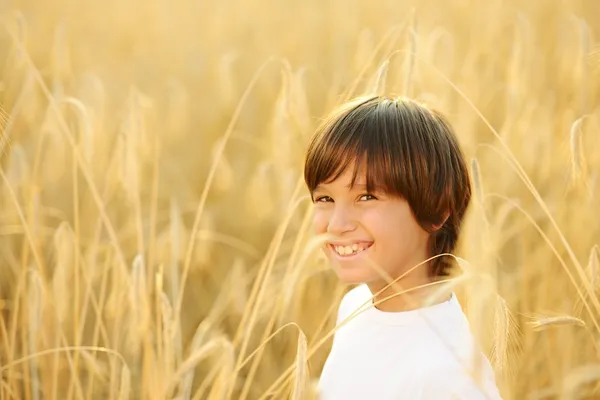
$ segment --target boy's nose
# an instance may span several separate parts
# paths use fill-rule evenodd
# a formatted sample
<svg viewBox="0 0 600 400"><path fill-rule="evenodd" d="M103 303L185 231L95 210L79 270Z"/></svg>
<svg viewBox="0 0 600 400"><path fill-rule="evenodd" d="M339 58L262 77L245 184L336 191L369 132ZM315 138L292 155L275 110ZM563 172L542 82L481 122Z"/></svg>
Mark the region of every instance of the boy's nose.
<svg viewBox="0 0 600 400"><path fill-rule="evenodd" d="M339 235L353 230L357 227L351 212L344 207L336 207L332 213L328 225L327 232L335 235Z"/></svg>

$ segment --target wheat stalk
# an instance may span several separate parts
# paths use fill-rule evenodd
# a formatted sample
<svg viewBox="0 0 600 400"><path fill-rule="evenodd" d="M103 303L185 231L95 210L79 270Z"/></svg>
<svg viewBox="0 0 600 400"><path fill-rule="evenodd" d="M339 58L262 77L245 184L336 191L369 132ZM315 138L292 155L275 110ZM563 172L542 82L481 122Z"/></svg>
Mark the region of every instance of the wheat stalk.
<svg viewBox="0 0 600 400"><path fill-rule="evenodd" d="M378 69L373 86L372 92L377 95L385 95L386 91L386 85L389 66L389 60L385 60Z"/></svg>
<svg viewBox="0 0 600 400"><path fill-rule="evenodd" d="M9 116L0 103L0 160L2 160L4 156L8 154L11 143L10 137L6 131L6 126L9 121Z"/></svg>
<svg viewBox="0 0 600 400"><path fill-rule="evenodd" d="M505 369L507 362L506 358L508 353L509 334L511 326L512 320L506 300L499 295L497 295L496 307L494 315L494 338L491 358L493 364L498 371L502 371Z"/></svg>
<svg viewBox="0 0 600 400"><path fill-rule="evenodd" d="M585 323L582 319L568 315L560 315L558 316L532 316L529 324L533 329L535 331L540 331L555 327L570 326L582 327L586 327Z"/></svg>
<svg viewBox="0 0 600 400"><path fill-rule="evenodd" d="M584 171L585 164L583 152L582 147L582 138L581 127L583 123L585 116L578 119L572 124L569 137L570 137L571 162L572 172L572 178L575 182L581 175Z"/></svg>
<svg viewBox="0 0 600 400"><path fill-rule="evenodd" d="M417 50L418 39L417 28L417 21L416 12L412 16L412 22L410 27L408 31L408 35L409 49L408 58L405 63L405 75L404 88L403 92L405 96L412 96L413 77L415 65Z"/></svg>
<svg viewBox="0 0 600 400"><path fill-rule="evenodd" d="M591 364L589 365L579 366L568 372L568 373L564 378L562 382L562 388L561 399L570 400L580 399L582 394L578 390L581 386L587 383L595 383L597 384L600 379L600 364Z"/></svg>
<svg viewBox="0 0 600 400"><path fill-rule="evenodd" d="M128 367L124 364L121 369L120 380L120 384L118 396L118 400L127 400L131 398L131 373Z"/></svg>
<svg viewBox="0 0 600 400"><path fill-rule="evenodd" d="M28 350L30 354L34 354L38 351L37 347L39 339L38 336L41 328L43 308L43 285L41 278L36 270L29 271L28 298L27 302L28 314ZM32 398L36 400L40 399L40 390L39 367L36 359L32 359L30 363L30 379Z"/></svg>
<svg viewBox="0 0 600 400"><path fill-rule="evenodd" d="M484 197L483 193L484 193L479 163L477 159L473 158L471 161L471 172L473 181L473 185L475 189L476 199L481 208L483 207Z"/></svg>
<svg viewBox="0 0 600 400"><path fill-rule="evenodd" d="M600 287L600 246L596 245L591 249L588 260L588 264L586 270L589 280L593 288L597 291Z"/></svg>
<svg viewBox="0 0 600 400"><path fill-rule="evenodd" d="M129 290L129 307L131 315L128 319L129 325L127 328L128 348L135 358L139 357L143 340L145 336L150 328L150 319L149 290L145 264L142 255L138 254L134 259L132 267L131 282Z"/></svg>
<svg viewBox="0 0 600 400"><path fill-rule="evenodd" d="M291 396L291 400L300 400L306 398L307 393L308 377L307 352L307 342L305 334L300 329L298 340L295 364L295 373L293 390Z"/></svg>
<svg viewBox="0 0 600 400"><path fill-rule="evenodd" d="M162 334L163 344L162 342L163 362L163 377L172 377L174 373L176 362L175 364L176 356L174 346L174 342L177 332L177 328L175 322L175 317L173 314L173 309L168 298L164 293L160 293L161 308ZM169 392L165 391L165 395Z"/></svg>
<svg viewBox="0 0 600 400"><path fill-rule="evenodd" d="M68 307L73 304L70 300L68 288L70 284L70 279L72 275L73 261L73 251L72 246L73 234L67 222L62 222L54 234L54 244L56 255L56 261L52 281L52 288L53 292L62 295L54 297L55 302L56 312L59 322L64 322L67 315Z"/></svg>
<svg viewBox="0 0 600 400"><path fill-rule="evenodd" d="M208 341L193 352L179 367L170 380L165 393L167 394L171 393L184 377L212 352L220 348L226 348L231 346L231 342L230 342L224 338L216 338Z"/></svg>

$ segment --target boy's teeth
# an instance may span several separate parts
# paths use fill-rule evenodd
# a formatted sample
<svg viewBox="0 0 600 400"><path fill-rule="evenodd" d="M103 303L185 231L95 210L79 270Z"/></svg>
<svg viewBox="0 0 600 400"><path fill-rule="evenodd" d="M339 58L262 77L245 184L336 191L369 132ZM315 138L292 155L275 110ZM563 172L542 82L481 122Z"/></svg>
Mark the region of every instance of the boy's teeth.
<svg viewBox="0 0 600 400"><path fill-rule="evenodd" d="M343 255L349 255L357 253L362 251L365 249L362 244L360 244L354 243L354 244L346 246L334 246L335 249L338 254Z"/></svg>

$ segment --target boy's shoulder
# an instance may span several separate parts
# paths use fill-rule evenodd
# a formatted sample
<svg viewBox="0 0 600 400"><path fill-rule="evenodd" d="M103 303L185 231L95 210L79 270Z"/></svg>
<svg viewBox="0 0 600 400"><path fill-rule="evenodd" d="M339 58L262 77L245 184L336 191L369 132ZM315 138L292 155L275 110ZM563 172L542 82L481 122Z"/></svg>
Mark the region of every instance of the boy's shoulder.
<svg viewBox="0 0 600 400"><path fill-rule="evenodd" d="M459 365L458 363L445 361L437 359L438 362L424 363L417 379L423 383L423 398L444 398L450 394L459 399L488 400L502 400L497 387L493 369L484 358L476 369L467 365Z"/></svg>
<svg viewBox="0 0 600 400"><path fill-rule="evenodd" d="M360 284L347 292L343 297L340 304L338 314L337 323L339 323L349 316L355 311L364 306L371 300L372 296L370 290L366 284Z"/></svg>
<svg viewBox="0 0 600 400"><path fill-rule="evenodd" d="M424 382L435 382L424 386L426 394L423 398L443 398L444 394L452 393L459 398L496 400L501 399L495 380L495 373L488 359L479 349L473 338L469 334L465 333L449 341L439 340L429 342L427 347L421 348L426 351L419 358L419 370L418 379Z"/></svg>

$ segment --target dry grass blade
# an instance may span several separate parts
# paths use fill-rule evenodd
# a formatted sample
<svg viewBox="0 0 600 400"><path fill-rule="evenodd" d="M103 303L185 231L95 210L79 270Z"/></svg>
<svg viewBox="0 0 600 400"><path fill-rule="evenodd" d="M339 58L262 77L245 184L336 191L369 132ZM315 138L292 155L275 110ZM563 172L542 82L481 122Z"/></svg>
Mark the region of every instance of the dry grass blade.
<svg viewBox="0 0 600 400"><path fill-rule="evenodd" d="M172 197L170 200L169 215L169 237L170 257L167 274L170 285L170 292L174 297L179 294L180 282L180 269L177 267L183 258L184 238L186 234L181 210L178 202L176 198Z"/></svg>
<svg viewBox="0 0 600 400"><path fill-rule="evenodd" d="M308 391L309 374L307 356L307 342L306 337L303 331L299 330L296 358L295 361L295 374L294 385L291 397L292 400L300 400L305 399Z"/></svg>
<svg viewBox="0 0 600 400"><path fill-rule="evenodd" d="M587 278L591 285L595 293L600 289L600 248L598 245L594 245L591 250L589 255L588 262L586 269ZM588 301L589 295L586 293L583 299L579 298L577 300L574 307L574 314L579 315L583 311L584 303Z"/></svg>
<svg viewBox="0 0 600 400"><path fill-rule="evenodd" d="M600 286L600 246L595 245L590 252L588 263L586 270L588 275L588 278L591 283L593 288L597 290Z"/></svg>
<svg viewBox="0 0 600 400"><path fill-rule="evenodd" d="M54 235L54 243L56 258L54 272L52 278L52 289L54 293L62 295L54 297L54 304L59 322L65 321L68 309L71 304L68 287L71 283L73 260L73 233L68 223L64 222L59 225Z"/></svg>
<svg viewBox="0 0 600 400"><path fill-rule="evenodd" d="M273 171L273 164L269 161L263 161L257 166L255 171L247 186L245 195L246 201L246 206L249 212L251 209L259 220L262 220L272 213L275 207L275 200L270 196L265 196L266 193L272 193L274 184Z"/></svg>
<svg viewBox="0 0 600 400"><path fill-rule="evenodd" d="M28 350L30 354L36 354L41 328L43 308L43 299L44 295L43 290L43 284L41 278L36 270L29 271L28 300L28 312L29 316L28 325ZM35 400L40 399L40 383L37 359L32 359L30 363L30 381L32 397Z"/></svg>
<svg viewBox="0 0 600 400"><path fill-rule="evenodd" d="M131 311L131 315L129 319L128 336L129 343L128 348L134 355L138 355L144 336L150 327L150 316L149 291L146 273L146 269L142 255L138 254L135 258L133 262L130 288L129 293L129 308Z"/></svg>
<svg viewBox="0 0 600 400"><path fill-rule="evenodd" d="M292 159L293 155L292 141L294 140L294 134L291 124L291 106L292 100L291 96L293 75L291 68L288 62L284 62L284 67L281 72L282 78L280 91L275 101L272 119L273 133L271 139L270 152L278 165L284 165Z"/></svg>
<svg viewBox="0 0 600 400"><path fill-rule="evenodd" d="M101 379L102 383L106 382L108 374L108 370L106 366L99 360L87 350L81 350L79 354L81 355L87 366L87 371L91 371L95 376Z"/></svg>
<svg viewBox="0 0 600 400"><path fill-rule="evenodd" d="M582 143L582 131L581 129L585 116L578 119L572 124L569 137L570 137L571 165L572 163L572 178L574 181L578 179L585 170L585 162L583 154Z"/></svg>
<svg viewBox="0 0 600 400"><path fill-rule="evenodd" d="M176 327L172 307L168 297L165 293L160 293L161 309L162 330L164 358L163 362L168 375L174 371L175 358L173 341L175 337Z"/></svg>
<svg viewBox="0 0 600 400"><path fill-rule="evenodd" d="M26 184L31 174L31 170L27 156L25 151L21 145L17 144L10 147L9 161L6 170L6 174L9 184L17 188L19 188Z"/></svg>
<svg viewBox="0 0 600 400"><path fill-rule="evenodd" d="M567 315L561 315L557 316L531 316L530 319L529 324L533 329L535 331L540 331L551 328L556 327L571 326L582 327L586 327L585 323L582 319L575 317Z"/></svg>
<svg viewBox="0 0 600 400"><path fill-rule="evenodd" d="M122 365L120 379L120 384L118 396L118 400L129 400L131 397L131 373L127 365Z"/></svg>
<svg viewBox="0 0 600 400"><path fill-rule="evenodd" d="M0 103L0 162L8 152L10 147L10 137L5 130L5 128L9 120L9 116L4 109Z"/></svg>
<svg viewBox="0 0 600 400"><path fill-rule="evenodd" d="M600 380L600 364L591 364L578 367L568 372L562 383L562 394L561 399L566 400L574 400L584 398L597 398L598 393L592 393L596 395L592 397L584 396L580 389L586 384L597 384Z"/></svg>
<svg viewBox="0 0 600 400"><path fill-rule="evenodd" d="M230 302L231 294L226 290L222 290L215 302L214 302L209 315L199 324L194 335L189 351L193 354L204 345L207 339L218 324L219 320L225 313ZM181 379L179 386L179 390L178 397L186 399L190 398L194 377L194 370L189 370ZM233 267L229 275L231 281L239 277L237 268ZM230 283L224 286L231 287L235 287ZM227 358L224 358L224 362L231 361ZM234 358L233 353L230 356ZM231 366L228 370L232 370Z"/></svg>
<svg viewBox="0 0 600 400"><path fill-rule="evenodd" d="M406 71L404 86L404 96L412 96L413 78L414 70L416 59L417 48L418 38L416 30L417 30L417 15L415 12L412 16L412 22L411 26L408 31L409 39L408 38L409 46L410 50L408 54L408 58L405 65Z"/></svg>
<svg viewBox="0 0 600 400"><path fill-rule="evenodd" d="M165 393L168 396L181 382L188 372L196 368L199 363L210 355L214 351L220 348L232 347L231 342L226 339L221 337L210 340L192 353L179 367L172 377Z"/></svg>
<svg viewBox="0 0 600 400"><path fill-rule="evenodd" d="M362 64L362 68L357 73L356 77L349 88L344 93L342 97L342 101L347 101L356 96L358 86L370 68L376 56L385 46L395 42L397 37L401 31L400 26L395 26L387 32L384 38L374 45L372 32L370 30L366 29L362 31L359 37L359 50L357 51L356 60L357 64ZM415 12L413 8L404 22L406 25L411 19Z"/></svg>
<svg viewBox="0 0 600 400"><path fill-rule="evenodd" d="M507 359L510 330L513 322L511 314L505 299L498 294L497 296L496 307L494 318L494 338L491 359L491 361L497 371L503 371L507 363Z"/></svg>
<svg viewBox="0 0 600 400"><path fill-rule="evenodd" d="M213 385L213 387L209 395L209 400L224 400L229 389L227 382L234 371L235 359L235 349L231 344L225 347L220 359L220 365L216 368L220 368L219 373Z"/></svg>
<svg viewBox="0 0 600 400"><path fill-rule="evenodd" d="M93 142L94 142L93 129L91 123L90 113L87 108L81 100L70 97L66 97L64 102L73 106L78 114L78 118L80 135L78 143L82 148L83 155L87 163L91 163L94 149Z"/></svg>
<svg viewBox="0 0 600 400"><path fill-rule="evenodd" d="M378 70L373 88L373 93L377 95L385 95L386 91L386 87L388 71L390 62L387 60L382 63Z"/></svg>
<svg viewBox="0 0 600 400"><path fill-rule="evenodd" d="M306 68L300 68L293 76L290 83L291 93L291 110L293 119L299 130L301 135L305 135L310 133L312 128L311 114L309 106L309 102L307 96Z"/></svg>
<svg viewBox="0 0 600 400"><path fill-rule="evenodd" d="M325 237L318 237L311 238L304 246L302 253L300 253L301 246L298 246L297 253L295 251L290 259L290 263L287 270L292 272L284 278L283 287L285 288L282 293L282 309L288 309L293 299L293 287L300 281L302 273L305 273L306 264L315 250L321 247L325 241ZM310 217L310 213L306 215ZM283 314L280 318L284 318Z"/></svg>
<svg viewBox="0 0 600 400"><path fill-rule="evenodd" d="M214 382L217 377L221 371L217 368L213 368L204 378L202 382L199 386L196 392L192 398L192 400L202 400L207 398L206 392L212 383L214 390ZM182 398L180 395L178 398ZM232 370L229 371L233 372ZM185 398L187 397L182 397Z"/></svg>
<svg viewBox="0 0 600 400"><path fill-rule="evenodd" d="M112 356L119 360L123 366L127 364L121 354L113 350L102 347L90 346L66 346L64 347L54 348L46 350L40 351L34 354L30 354L0 366L0 373L7 371L18 365L44 356L53 355L61 353L66 353L86 351L93 351L107 354Z"/></svg>
<svg viewBox="0 0 600 400"><path fill-rule="evenodd" d="M600 46L598 46L588 54L588 62L591 66L593 71L596 73L600 73Z"/></svg>
<svg viewBox="0 0 600 400"><path fill-rule="evenodd" d="M219 155L218 150L222 145L218 142L214 146L211 156L214 163L218 162L218 167L215 173L215 188L219 191L224 192L228 191L232 187L234 180L235 174L230 162L224 154L221 154L220 162L215 158Z"/></svg>
<svg viewBox="0 0 600 400"><path fill-rule="evenodd" d="M475 189L476 198L478 202L482 205L484 200L483 193L483 187L481 178L479 162L476 158L473 158L471 162L471 170L473 182L473 185Z"/></svg>

